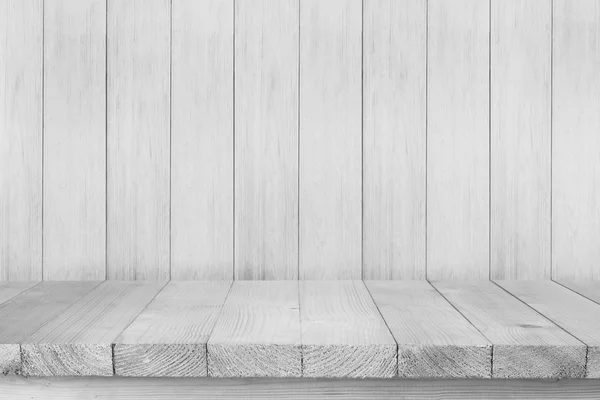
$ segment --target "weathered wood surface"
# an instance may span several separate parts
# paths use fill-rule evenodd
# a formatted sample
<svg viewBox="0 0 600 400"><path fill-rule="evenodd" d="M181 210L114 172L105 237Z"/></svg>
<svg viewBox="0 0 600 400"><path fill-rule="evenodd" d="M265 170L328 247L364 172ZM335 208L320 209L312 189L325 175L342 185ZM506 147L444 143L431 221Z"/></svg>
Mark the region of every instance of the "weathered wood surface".
<svg viewBox="0 0 600 400"><path fill-rule="evenodd" d="M552 276L553 280L600 279L600 184L600 77L600 2L596 0L554 0L553 43L553 118L552 131L553 143L552 166Z"/></svg>
<svg viewBox="0 0 600 400"><path fill-rule="evenodd" d="M170 276L170 81L171 0L107 0L107 245L107 275L109 279L134 280L167 280Z"/></svg>
<svg viewBox="0 0 600 400"><path fill-rule="evenodd" d="M44 280L104 280L106 276L106 55L106 0L79 0L74 2L51 0L44 0L44 181L43 268Z"/></svg>
<svg viewBox="0 0 600 400"><path fill-rule="evenodd" d="M235 1L235 242L235 279L263 280L282 279L298 279L298 165L299 33L299 0L260 0L260 1Z"/></svg>
<svg viewBox="0 0 600 400"><path fill-rule="evenodd" d="M361 279L362 261L361 249L362 233L362 180L361 83L362 0L302 0L300 7L300 60L299 195L299 275L301 279Z"/></svg>
<svg viewBox="0 0 600 400"><path fill-rule="evenodd" d="M101 282L43 282L13 298L0 306L0 374L19 373L21 369L20 343L26 338L57 316L94 289Z"/></svg>
<svg viewBox="0 0 600 400"><path fill-rule="evenodd" d="M370 378L393 377L397 372L397 345L366 288L362 281L300 281L300 310L302 329L303 377Z"/></svg>
<svg viewBox="0 0 600 400"><path fill-rule="evenodd" d="M230 0L172 0L171 129L171 280L233 279L233 190L233 53L233 12L234 2Z"/></svg>
<svg viewBox="0 0 600 400"><path fill-rule="evenodd" d="M363 214L363 279L425 279L426 235L426 102L427 0L398 1L394 0L363 1Z"/></svg>
<svg viewBox="0 0 600 400"><path fill-rule="evenodd" d="M491 108L490 156L491 170L490 226L491 232L490 275L492 279L549 279L551 262L551 100L552 0L491 0L490 94Z"/></svg>
<svg viewBox="0 0 600 400"><path fill-rule="evenodd" d="M5 0L0 2L0 280L42 280L42 213L43 169L42 165L43 53L43 0Z"/></svg>
<svg viewBox="0 0 600 400"><path fill-rule="evenodd" d="M35 281L12 281L8 282L3 280L0 284L0 304L5 302L40 283L41 282Z"/></svg>
<svg viewBox="0 0 600 400"><path fill-rule="evenodd" d="M112 345L119 335L140 313L164 286L165 282L140 282L106 281L67 310L22 341L21 352L23 365L21 370L25 376L113 376Z"/></svg>
<svg viewBox="0 0 600 400"><path fill-rule="evenodd" d="M489 68L489 1L471 0L428 0L427 121L427 279L488 279L489 273Z"/></svg>
<svg viewBox="0 0 600 400"><path fill-rule="evenodd" d="M585 280L587 281L578 280L576 281L559 281L558 283L578 293L583 296L600 304L600 281L593 281Z"/></svg>
<svg viewBox="0 0 600 400"><path fill-rule="evenodd" d="M427 281L365 281L366 285L394 338L398 344L398 376L405 378L491 378L492 347L491 343L440 295Z"/></svg>
<svg viewBox="0 0 600 400"><path fill-rule="evenodd" d="M277 378L270 379L178 378L28 378L10 376L4 377L0 376L0 393L10 400L95 400L99 399L126 400L140 399L161 400L172 398L179 400L216 399L323 399L363 399L367 400L396 399L426 400L437 399L460 400L506 400L510 399L533 400L559 400L582 399L597 400L600 396L600 380L571 380L567 379L547 381L533 380L475 380L458 379L454 380L350 379L309 379Z"/></svg>
<svg viewBox="0 0 600 400"><path fill-rule="evenodd" d="M301 334L299 308L298 281L235 281L208 342L208 369L210 377L300 377L302 373Z"/></svg>
<svg viewBox="0 0 600 400"><path fill-rule="evenodd" d="M495 281L503 288L577 338L588 346L586 372L586 378L600 378L600 305L554 282L548 281Z"/></svg>
<svg viewBox="0 0 600 400"><path fill-rule="evenodd" d="M141 377L201 377L207 375L206 344L231 285L229 281L196 282L192 281L171 281L115 341L114 350L115 375Z"/></svg>
<svg viewBox="0 0 600 400"><path fill-rule="evenodd" d="M442 282L431 282L448 301L472 323L493 345L493 365L492 378L535 379L580 378L585 376L586 345L581 342L529 307L490 281L470 281Z"/></svg>

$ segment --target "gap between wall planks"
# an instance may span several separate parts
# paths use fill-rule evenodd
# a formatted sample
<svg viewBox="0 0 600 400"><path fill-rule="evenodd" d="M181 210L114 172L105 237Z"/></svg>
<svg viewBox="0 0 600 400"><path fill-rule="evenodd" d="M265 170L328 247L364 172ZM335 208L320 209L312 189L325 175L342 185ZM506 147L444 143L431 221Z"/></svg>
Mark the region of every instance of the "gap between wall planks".
<svg viewBox="0 0 600 400"><path fill-rule="evenodd" d="M71 9L54 0L5 0L0 25L0 91L0 279L98 279L104 273L110 278L230 279L236 270L249 279L343 278L361 276L361 235L365 278L424 278L427 252L429 278L463 278L596 278L600 216L597 205L600 150L598 139L599 79L597 37L600 5L597 0L564 1L541 1L460 0L447 10L441 0L429 0L424 27L413 17L414 25L392 24L393 19L421 13L423 0L390 3L352 0L324 4L308 0L298 1L298 45L286 35L258 42L266 49L251 73L240 69L248 51L243 36L258 37L275 25L244 26L245 18L273 19L241 1L235 15L233 0L173 1L173 17L168 0L108 2L84 0ZM288 40L293 45L284 49L297 52L297 107L289 106L287 112L260 115L261 128L298 119L299 129L263 129L248 125L253 138L273 137L291 147L261 148L268 157L255 157L239 148L239 165L257 167L252 173L234 168L234 134L241 135L249 117L240 111L235 134L233 102L250 103L242 82L258 86L268 103L259 109L268 114L284 103L275 101L278 89L294 99L294 85L275 79L293 67L270 59L278 43ZM418 118L418 104L409 102L404 80L419 83L392 66L405 66L428 87L424 127ZM102 100L96 97L105 70L107 148L102 159L100 127ZM474 36L464 35L451 16L461 8L471 13ZM419 215L419 162L426 162L426 216ZM257 200L250 216L234 209L234 192L239 189L241 202ZM289 169L274 169L297 180L297 188L277 175L269 175L273 158ZM265 260L244 261L259 245L261 237L275 242L256 253ZM425 47L408 45L393 53L385 46L406 37L401 43L425 43ZM184 22L196 14L212 23L198 25ZM358 145L359 132L361 103L364 144ZM395 145L402 156L385 162ZM548 91L552 94L551 122L547 113ZM235 17L244 33L234 38ZM295 2L276 4L292 13ZM276 13L266 0L261 4L266 13ZM454 35L452 54L443 43ZM260 270L281 256L285 262ZM102 174L106 174L105 201L102 197ZM413 108L409 118L395 111ZM428 219L425 231L418 231L422 218ZM492 116L487 127L481 122L486 114ZM463 111L468 118L448 118ZM547 156L550 128L552 155ZM361 157L363 192L359 190ZM65 79L82 84L59 85ZM418 247L426 235L427 250ZM453 148L446 139L454 131ZM327 24L327 33L314 30ZM426 150L419 145L427 134ZM277 201L271 195L287 193ZM491 141L483 146L486 131Z"/></svg>

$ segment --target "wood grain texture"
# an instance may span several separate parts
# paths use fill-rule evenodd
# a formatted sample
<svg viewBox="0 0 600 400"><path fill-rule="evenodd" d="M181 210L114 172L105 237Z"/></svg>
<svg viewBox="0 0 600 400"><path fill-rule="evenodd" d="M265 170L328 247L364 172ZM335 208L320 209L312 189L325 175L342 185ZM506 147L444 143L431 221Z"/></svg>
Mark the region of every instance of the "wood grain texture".
<svg viewBox="0 0 600 400"><path fill-rule="evenodd" d="M300 9L300 114L299 197L300 253L299 274L301 279L360 279L362 266L362 208L361 155L362 151L361 116L361 92L362 0L303 0Z"/></svg>
<svg viewBox="0 0 600 400"><path fill-rule="evenodd" d="M600 281L578 280L565 281L563 280L558 282L560 284L599 304L600 304Z"/></svg>
<svg viewBox="0 0 600 400"><path fill-rule="evenodd" d="M552 276L554 280L600 279L598 264L600 255L600 184L600 105L600 0L582 0L576 1L554 0L553 91L553 112L552 239Z"/></svg>
<svg viewBox="0 0 600 400"><path fill-rule="evenodd" d="M175 0L172 4L172 98L171 223L171 279L191 280L196 279L233 279L233 273L233 53L233 0L211 0L207 1Z"/></svg>
<svg viewBox="0 0 600 400"><path fill-rule="evenodd" d="M235 173L235 279L263 280L264 279L298 279L298 150L299 0L243 0L235 2L235 70Z"/></svg>
<svg viewBox="0 0 600 400"><path fill-rule="evenodd" d="M600 304L597 304L554 282L548 281L496 281L496 283L565 330L588 346L586 373L586 378L600 378L600 319L596 318L600 315Z"/></svg>
<svg viewBox="0 0 600 400"><path fill-rule="evenodd" d="M42 280L42 120L43 4L42 0L5 0L0 2L0 280Z"/></svg>
<svg viewBox="0 0 600 400"><path fill-rule="evenodd" d="M106 0L87 0L72 2L60 0L46 0L44 4L44 234L44 280L103 280L106 276L106 106L105 100L106 80Z"/></svg>
<svg viewBox="0 0 600 400"><path fill-rule="evenodd" d="M382 378L395 376L397 372L397 346L381 315L362 281L300 281L300 310L302 329L303 377L350 378Z"/></svg>
<svg viewBox="0 0 600 400"><path fill-rule="evenodd" d="M107 274L109 279L166 280L170 275L170 121L170 0L109 0L107 20L107 179Z"/></svg>
<svg viewBox="0 0 600 400"><path fill-rule="evenodd" d="M363 213L363 275L365 279L425 279L426 236L425 232L426 190L426 66L427 2L423 0L398 1L394 0L368 0L364 2L363 53L363 124Z"/></svg>
<svg viewBox="0 0 600 400"><path fill-rule="evenodd" d="M491 261L490 270L492 279L550 279L551 255L551 98L552 0L491 0L491 84L490 88L491 112Z"/></svg>
<svg viewBox="0 0 600 400"><path fill-rule="evenodd" d="M175 398L179 400L196 400L200 398L239 399L327 399L331 398L346 399L420 399L424 400L439 399L471 400L480 399L496 400L523 399L547 400L590 399L597 400L600 396L600 380L580 380L568 379L548 381L532 380L474 380L470 379L440 380L366 379L365 380L276 378L269 379L177 378L27 378L10 376L0 377L0 391L12 400L87 400L98 399L129 400L142 398L152 400Z"/></svg>
<svg viewBox="0 0 600 400"><path fill-rule="evenodd" d="M489 49L489 2L477 0L430 0L428 8L428 63L427 196L427 279L487 279L489 275Z"/></svg>
<svg viewBox="0 0 600 400"><path fill-rule="evenodd" d="M39 284L41 282L33 281L14 281L10 282L2 281L0 283L0 304L3 303Z"/></svg>
<svg viewBox="0 0 600 400"><path fill-rule="evenodd" d="M491 378L492 347L491 343L442 297L429 283L420 281L366 281L365 284L398 345L398 376L405 378Z"/></svg>
<svg viewBox="0 0 600 400"><path fill-rule="evenodd" d="M490 281L453 282L449 281L440 281L432 283L447 300L477 328L493 345L493 360L492 377L514 379L539 379L584 378L585 372L586 346L550 321Z"/></svg>
<svg viewBox="0 0 600 400"><path fill-rule="evenodd" d="M144 377L201 377L207 375L206 344L216 321L219 312L232 283L225 281L201 282L181 282L171 281L115 341L114 350L114 366L116 375Z"/></svg>
<svg viewBox="0 0 600 400"><path fill-rule="evenodd" d="M208 359L208 372L211 377L300 377L302 372L301 335L299 308L298 283L294 281L235 281L224 305L207 345Z"/></svg>
<svg viewBox="0 0 600 400"><path fill-rule="evenodd" d="M67 310L24 339L21 343L22 374L26 376L113 376L112 344L118 336L140 313L164 286L165 282L140 282L106 281Z"/></svg>
<svg viewBox="0 0 600 400"><path fill-rule="evenodd" d="M17 373L21 371L21 365L20 343L26 338L64 311L95 288L100 282L43 282L0 306L0 374Z"/></svg>

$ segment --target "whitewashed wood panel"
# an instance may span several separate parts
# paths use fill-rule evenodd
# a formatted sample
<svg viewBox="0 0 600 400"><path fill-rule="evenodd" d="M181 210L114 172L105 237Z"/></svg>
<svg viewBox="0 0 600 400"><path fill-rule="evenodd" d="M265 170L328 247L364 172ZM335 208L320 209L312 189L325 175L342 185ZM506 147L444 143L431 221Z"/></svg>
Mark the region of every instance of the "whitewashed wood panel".
<svg viewBox="0 0 600 400"><path fill-rule="evenodd" d="M299 0L238 0L235 4L235 202L235 279L298 279L298 150Z"/></svg>
<svg viewBox="0 0 600 400"><path fill-rule="evenodd" d="M360 279L362 274L362 131L361 93L362 55L362 0L303 0L300 9L300 125L299 172L300 279Z"/></svg>
<svg viewBox="0 0 600 400"><path fill-rule="evenodd" d="M426 237L425 233L426 181L426 64L427 4L425 0L366 0L364 4L363 53L363 108L364 112L363 153L363 252L363 276L367 279L425 279Z"/></svg>
<svg viewBox="0 0 600 400"><path fill-rule="evenodd" d="M233 279L233 51L233 0L212 0L208 1L174 0L172 6L172 137L171 183L172 187L171 226L171 273L173 279Z"/></svg>
<svg viewBox="0 0 600 400"><path fill-rule="evenodd" d="M0 280L40 280L42 276L42 111L43 5L42 0L2 0L0 4Z"/></svg>
<svg viewBox="0 0 600 400"><path fill-rule="evenodd" d="M481 279L489 277L489 54L489 2L480 0L430 0L428 11L428 81L427 216L427 278L432 279Z"/></svg>
<svg viewBox="0 0 600 400"><path fill-rule="evenodd" d="M600 65L600 0L554 0L553 82L552 221L552 278L557 279L600 279Z"/></svg>
<svg viewBox="0 0 600 400"><path fill-rule="evenodd" d="M108 279L169 279L170 194L170 0L108 0L107 55L108 74L107 91L108 164L107 203Z"/></svg>
<svg viewBox="0 0 600 400"><path fill-rule="evenodd" d="M491 197L491 278L496 279L550 279L551 229L551 72L551 0L492 0L491 19Z"/></svg>
<svg viewBox="0 0 600 400"><path fill-rule="evenodd" d="M105 100L106 78L106 2L102 0L83 0L72 2L61 0L46 0L44 7L44 236L44 280L103 280L106 276L106 106Z"/></svg>

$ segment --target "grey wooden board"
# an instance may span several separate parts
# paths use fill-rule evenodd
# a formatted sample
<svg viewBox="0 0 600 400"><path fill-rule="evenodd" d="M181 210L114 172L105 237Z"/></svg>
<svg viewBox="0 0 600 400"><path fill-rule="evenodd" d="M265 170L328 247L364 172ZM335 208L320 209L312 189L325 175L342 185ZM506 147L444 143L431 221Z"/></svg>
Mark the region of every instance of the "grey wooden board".
<svg viewBox="0 0 600 400"><path fill-rule="evenodd" d="M8 282L3 280L0 284L0 304L4 303L14 297L40 283L36 281L12 281Z"/></svg>
<svg viewBox="0 0 600 400"><path fill-rule="evenodd" d="M428 0L427 141L427 279L487 279L489 275L489 72L489 1L473 0Z"/></svg>
<svg viewBox="0 0 600 400"><path fill-rule="evenodd" d="M553 0L553 94L552 217L552 276L553 280L600 279L600 184L600 67L600 2L596 0Z"/></svg>
<svg viewBox="0 0 600 400"><path fill-rule="evenodd" d="M397 346L381 315L362 281L300 281L300 310L302 330L303 376L307 377L364 378L394 377L397 372Z"/></svg>
<svg viewBox="0 0 600 400"><path fill-rule="evenodd" d="M361 279L362 275L362 178L361 86L362 0L302 0L300 8L300 65L299 200L299 275L301 279Z"/></svg>
<svg viewBox="0 0 600 400"><path fill-rule="evenodd" d="M394 338L398 344L398 375L403 378L491 378L492 347L491 343L440 295L427 281L365 281L366 285Z"/></svg>
<svg viewBox="0 0 600 400"><path fill-rule="evenodd" d="M17 373L21 371L21 363L20 344L24 339L57 316L94 289L101 282L43 282L13 298L0 306L0 374Z"/></svg>
<svg viewBox="0 0 600 400"><path fill-rule="evenodd" d="M363 2L363 163L363 278L368 279L425 279L426 237L426 70L427 0L398 1L394 0L368 0Z"/></svg>
<svg viewBox="0 0 600 400"><path fill-rule="evenodd" d="M138 317L119 336L115 341L114 350L114 367L116 375L144 377L201 377L207 375L206 344L216 321L219 312L231 285L228 281L197 282L171 281L167 285Z"/></svg>
<svg viewBox="0 0 600 400"><path fill-rule="evenodd" d="M43 0L0 0L0 280L42 280L42 113L43 29Z"/></svg>
<svg viewBox="0 0 600 400"><path fill-rule="evenodd" d="M586 373L586 378L600 378L600 305L552 281L495 281L503 288L577 338L588 346Z"/></svg>
<svg viewBox="0 0 600 400"><path fill-rule="evenodd" d="M165 282L142 282L106 281L67 310L21 341L22 373L27 376L113 376L112 344L118 336L140 313L164 286Z"/></svg>
<svg viewBox="0 0 600 400"><path fill-rule="evenodd" d="M207 345L209 375L213 377L300 377L302 372L301 335L299 308L298 281L235 281L224 305Z"/></svg>
<svg viewBox="0 0 600 400"><path fill-rule="evenodd" d="M73 2L46 0L44 4L44 211L43 242L44 280L104 280L106 276L106 87L106 0L80 0Z"/></svg>
<svg viewBox="0 0 600 400"><path fill-rule="evenodd" d="M574 280L570 281L566 280L564 280L557 282L562 285L594 301L600 305L600 281L580 280Z"/></svg>
<svg viewBox="0 0 600 400"><path fill-rule="evenodd" d="M298 279L298 120L299 38L299 0L235 1L235 227L235 279Z"/></svg>
<svg viewBox="0 0 600 400"><path fill-rule="evenodd" d="M581 399L597 400L600 396L600 380L580 380L568 379L548 381L532 380L480 380L466 379L444 380L362 379L315 379L273 378L269 379L179 378L124 378L120 377L100 378L25 378L17 376L0 376L0 392L11 400L95 400L99 399L124 400L140 399L161 400L174 398L178 400L221 399L296 399L300 400L337 398L342 399L378 400L385 399L427 400L436 399L461 400L515 400L560 400Z"/></svg>
<svg viewBox="0 0 600 400"><path fill-rule="evenodd" d="M171 280L233 279L233 121L233 12L234 2L230 0L178 0L172 2L172 47L171 126Z"/></svg>
<svg viewBox="0 0 600 400"><path fill-rule="evenodd" d="M551 98L552 0L491 0L491 83L490 87L491 113L490 153L491 157L490 203L491 255L490 275L492 279L549 279L551 262Z"/></svg>
<svg viewBox="0 0 600 400"><path fill-rule="evenodd" d="M167 0L108 0L107 7L107 233L107 275L109 279L134 280L167 280L170 276L170 58L171 21L170 14L171 1Z"/></svg>
<svg viewBox="0 0 600 400"><path fill-rule="evenodd" d="M586 345L581 342L529 307L490 281L440 281L432 283L448 301L472 323L493 345L493 365L492 378L536 379L581 378L585 376Z"/></svg>

